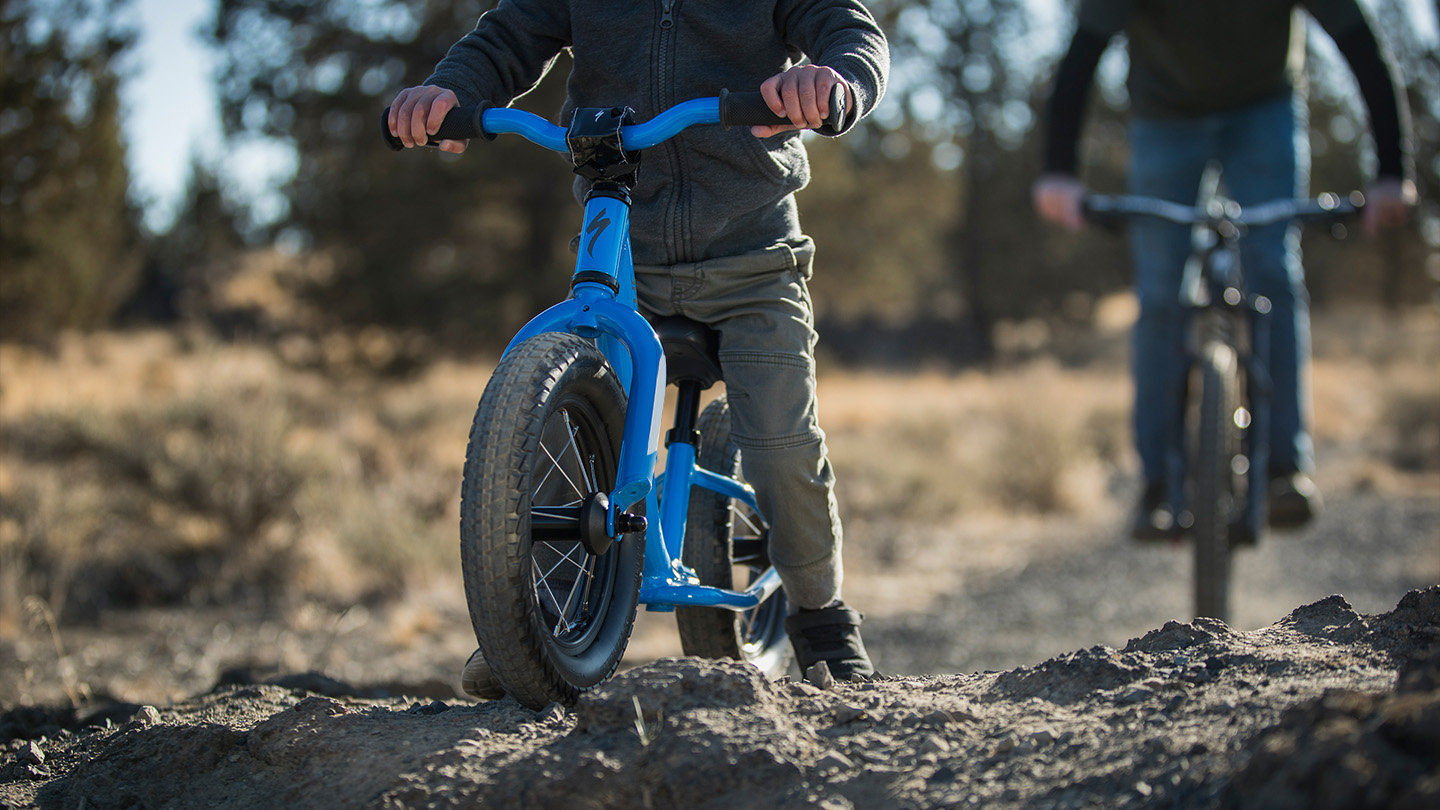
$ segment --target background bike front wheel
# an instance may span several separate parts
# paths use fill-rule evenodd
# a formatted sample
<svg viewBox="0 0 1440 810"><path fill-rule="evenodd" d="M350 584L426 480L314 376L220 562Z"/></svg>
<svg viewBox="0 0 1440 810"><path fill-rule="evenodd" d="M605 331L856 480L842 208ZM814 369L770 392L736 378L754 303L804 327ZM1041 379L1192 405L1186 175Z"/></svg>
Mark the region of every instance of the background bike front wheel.
<svg viewBox="0 0 1440 810"><path fill-rule="evenodd" d="M697 574L703 584L729 589L744 589L768 567L768 529L762 517L748 505L705 488L695 488L691 495L682 558ZM741 612L712 608L678 608L675 615L684 653L691 655L748 661L773 679L785 673L793 654L784 627L786 604L783 589L753 609ZM730 439L730 415L726 399L718 399L706 406L697 424L701 437L697 457L698 465L720 474L740 478L740 451Z"/></svg>
<svg viewBox="0 0 1440 810"><path fill-rule="evenodd" d="M643 555L643 534L626 535L600 554L590 553L580 539L578 521L574 537L532 534L532 515L572 512L598 492L607 493L614 487L626 405L625 393L606 359L591 343L568 333L545 333L524 342L502 359L480 400L467 447L461 502L461 552L464 581L472 623L483 654L506 693L536 709L553 702L573 703L579 693L613 674L629 641L637 605Z"/></svg>
<svg viewBox="0 0 1440 810"><path fill-rule="evenodd" d="M1200 396L1193 479L1194 596L1195 614L1228 621L1231 571L1231 523L1238 510L1234 464L1241 450L1240 426L1235 422L1239 404L1239 361L1233 346L1218 342L1207 345L1199 357Z"/></svg>

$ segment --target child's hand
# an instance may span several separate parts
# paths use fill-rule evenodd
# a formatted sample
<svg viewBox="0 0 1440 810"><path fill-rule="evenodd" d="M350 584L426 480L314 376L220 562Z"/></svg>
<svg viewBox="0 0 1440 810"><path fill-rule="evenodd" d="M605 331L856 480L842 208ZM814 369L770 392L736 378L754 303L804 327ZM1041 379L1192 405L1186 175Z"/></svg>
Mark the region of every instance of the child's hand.
<svg viewBox="0 0 1440 810"><path fill-rule="evenodd" d="M845 86L846 102L852 108L854 103L853 92L836 71L828 67L812 65L803 65L793 67L768 79L760 85L760 91L771 111L790 120L790 125L752 126L752 135L763 138L798 129L813 129L822 126L829 112L829 99L832 88L837 84Z"/></svg>
<svg viewBox="0 0 1440 810"><path fill-rule="evenodd" d="M424 146L431 135L437 132L446 114L459 105L457 96L450 90L434 86L421 86L403 89L390 105L389 124L390 131L407 147ZM461 153L466 149L469 141L457 140L442 140L438 146L442 151Z"/></svg>

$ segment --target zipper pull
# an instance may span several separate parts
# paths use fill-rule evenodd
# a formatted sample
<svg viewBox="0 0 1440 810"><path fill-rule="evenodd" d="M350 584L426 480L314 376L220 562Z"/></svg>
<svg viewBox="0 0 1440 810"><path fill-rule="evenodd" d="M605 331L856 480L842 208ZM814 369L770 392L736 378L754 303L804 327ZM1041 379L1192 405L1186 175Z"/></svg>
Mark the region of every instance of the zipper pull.
<svg viewBox="0 0 1440 810"><path fill-rule="evenodd" d="M669 30L674 26L672 12L675 0L662 0L662 16L660 26L662 30Z"/></svg>

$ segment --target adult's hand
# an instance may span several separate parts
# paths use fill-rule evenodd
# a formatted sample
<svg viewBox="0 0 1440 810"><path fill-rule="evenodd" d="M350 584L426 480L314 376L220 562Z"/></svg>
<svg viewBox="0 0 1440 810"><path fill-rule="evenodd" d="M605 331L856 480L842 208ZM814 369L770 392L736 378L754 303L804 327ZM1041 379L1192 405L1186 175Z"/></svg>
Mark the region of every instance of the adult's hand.
<svg viewBox="0 0 1440 810"><path fill-rule="evenodd" d="M1081 206L1086 190L1085 186L1074 176L1062 174L1045 174L1032 186L1032 203L1038 216L1045 221L1063 226L1072 231L1079 231L1085 224Z"/></svg>
<svg viewBox="0 0 1440 810"><path fill-rule="evenodd" d="M1381 229L1403 226L1409 218L1409 210L1418 202L1418 194L1413 181L1394 178L1381 178L1370 185L1365 191L1366 202L1362 222L1363 231L1367 237L1375 237Z"/></svg>

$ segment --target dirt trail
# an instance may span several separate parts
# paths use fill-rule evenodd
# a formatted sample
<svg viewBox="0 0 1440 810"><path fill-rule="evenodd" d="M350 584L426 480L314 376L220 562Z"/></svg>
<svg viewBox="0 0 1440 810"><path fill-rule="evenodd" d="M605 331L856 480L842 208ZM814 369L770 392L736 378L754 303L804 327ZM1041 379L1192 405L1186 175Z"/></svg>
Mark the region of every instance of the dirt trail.
<svg viewBox="0 0 1440 810"><path fill-rule="evenodd" d="M745 665L671 658L630 670L583 697L577 707L530 711L509 700L482 705L367 697L342 683L314 675L227 686L165 708L115 704L97 713L17 709L0 719L0 801L6 806L85 807L275 806L698 807L1214 807L1433 807L1440 798L1440 586L1410 593L1391 612L1363 617L1337 596L1300 608L1272 626L1242 633L1210 620L1166 624L1119 648L1096 646L1029 666L985 674L893 677L821 691L807 684L766 681Z"/></svg>

